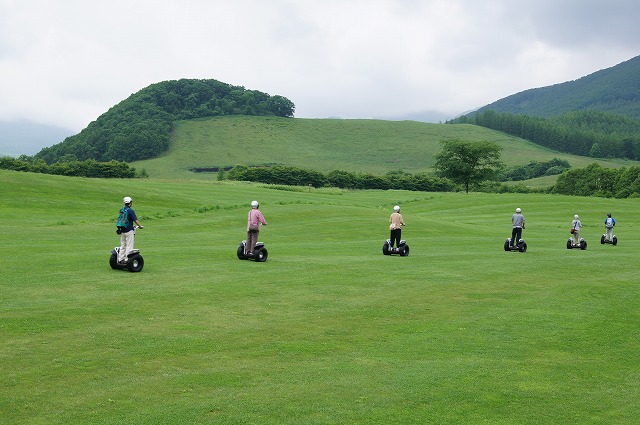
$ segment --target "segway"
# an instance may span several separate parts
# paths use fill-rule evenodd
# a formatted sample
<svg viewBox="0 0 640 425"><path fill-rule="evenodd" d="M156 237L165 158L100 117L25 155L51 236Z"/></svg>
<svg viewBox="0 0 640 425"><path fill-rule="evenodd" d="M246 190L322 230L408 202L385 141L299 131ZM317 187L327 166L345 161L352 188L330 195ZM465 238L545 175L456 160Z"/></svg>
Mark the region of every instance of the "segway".
<svg viewBox="0 0 640 425"><path fill-rule="evenodd" d="M383 245L382 251L384 255L391 255L398 254L404 257L409 255L409 247L404 239L400 241L398 247L394 248L392 246L391 240L387 239Z"/></svg>
<svg viewBox="0 0 640 425"><path fill-rule="evenodd" d="M586 250L587 246L587 243L584 238L580 238L579 242L577 245L574 241L574 237L570 237L567 241L566 245L567 249L571 249L578 248L582 250Z"/></svg>
<svg viewBox="0 0 640 425"><path fill-rule="evenodd" d="M144 260L140 253L140 249L134 249L128 254L126 263L118 263L118 255L121 247L115 247L111 252L109 263L112 269L118 269L122 270L126 269L132 272L140 272L143 268L144 264ZM134 226L134 233L137 228L139 226Z"/></svg>
<svg viewBox="0 0 640 425"><path fill-rule="evenodd" d="M249 254L245 255L246 240L243 240L238 247L237 251L237 255L238 259L245 260L252 259L258 262L265 262L268 257L268 252L263 242L257 242L252 256L248 255Z"/></svg>
<svg viewBox="0 0 640 425"><path fill-rule="evenodd" d="M606 237L606 233L601 236L601 244L606 244L617 245L618 240L616 235L613 235L611 240L610 240Z"/></svg>
<svg viewBox="0 0 640 425"><path fill-rule="evenodd" d="M511 251L526 252L527 250L527 243L523 240L525 239L519 239L519 240L517 244L512 244L512 239L508 237L504 244L504 250L507 251Z"/></svg>

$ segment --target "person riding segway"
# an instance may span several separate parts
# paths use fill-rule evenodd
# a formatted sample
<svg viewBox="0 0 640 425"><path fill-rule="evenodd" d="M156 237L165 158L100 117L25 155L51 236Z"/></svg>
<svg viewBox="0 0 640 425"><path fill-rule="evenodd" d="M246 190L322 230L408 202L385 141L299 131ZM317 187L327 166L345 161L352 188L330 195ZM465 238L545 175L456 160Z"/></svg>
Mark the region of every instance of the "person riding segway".
<svg viewBox="0 0 640 425"><path fill-rule="evenodd" d="M258 236L262 225L267 225L266 221L259 209L259 203L255 200L251 202L251 209L248 214L247 225L247 239L241 242L237 250L237 255L239 259L253 259L259 262L263 262L267 260L268 254L267 250L262 242L258 242Z"/></svg>
<svg viewBox="0 0 640 425"><path fill-rule="evenodd" d="M400 212L400 208L397 204L394 208L389 220L390 224L390 238L385 241L383 245L383 255L399 254L401 256L409 256L409 247L406 242L407 241L401 239L401 230L405 223L402 215Z"/></svg>
<svg viewBox="0 0 640 425"><path fill-rule="evenodd" d="M512 232L511 237L506 240L504 244L504 251L513 251L526 252L527 248L527 244L522 238L522 231L525 227L525 218L521 212L521 208L516 208L515 212L512 216Z"/></svg>
<svg viewBox="0 0 640 425"><path fill-rule="evenodd" d="M572 226L570 232L572 235L568 240L566 245L568 249L579 248L584 251L587 247L587 243L584 238L580 238L580 231L582 224L580 220L578 215L576 213L572 222Z"/></svg>
<svg viewBox="0 0 640 425"><path fill-rule="evenodd" d="M602 235L601 240L601 244L609 243L607 244L617 245L617 236L612 233L616 224L616 220L612 217L611 213L608 213L606 218L604 222L605 226L605 234Z"/></svg>
<svg viewBox="0 0 640 425"><path fill-rule="evenodd" d="M117 227L116 233L120 236L120 247L115 247L112 251L110 259L110 266L114 269L127 269L133 272L138 272L142 270L144 263L143 257L140 254L139 250L134 249L135 230L144 228L139 221L132 207L133 201L131 197L127 196L123 198L124 206L120 209L116 225Z"/></svg>

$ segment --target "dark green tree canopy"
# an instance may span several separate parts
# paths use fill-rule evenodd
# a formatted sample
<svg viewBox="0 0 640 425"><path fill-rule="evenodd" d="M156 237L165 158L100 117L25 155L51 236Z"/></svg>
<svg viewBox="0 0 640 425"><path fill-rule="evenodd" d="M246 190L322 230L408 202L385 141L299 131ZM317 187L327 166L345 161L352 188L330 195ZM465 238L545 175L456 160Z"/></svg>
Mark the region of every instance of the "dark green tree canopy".
<svg viewBox="0 0 640 425"><path fill-rule="evenodd" d="M635 198L640 197L640 166L622 167L618 169L605 168L596 163L593 163L584 168L568 170L560 175L554 187L554 193L565 195L590 196L595 196L625 198L631 197Z"/></svg>
<svg viewBox="0 0 640 425"><path fill-rule="evenodd" d="M555 117L547 118L533 117L508 113L498 113L492 110L486 110L472 115L460 117L450 122L473 124L499 131L529 140L534 143L559 151L584 156L593 156L591 151L594 144L598 144L600 151L597 156L608 158L624 158L640 160L640 119L599 111L592 110L571 112Z"/></svg>
<svg viewBox="0 0 640 425"><path fill-rule="evenodd" d="M226 115L249 115L293 117L295 106L289 99L278 95L272 96L262 92L231 85L214 80L181 79L153 84L132 95L107 111L78 134L67 138L62 143L43 149L34 156L51 164L68 155L73 155L79 160L94 159L100 161L133 161L155 157L167 150L174 121Z"/></svg>
<svg viewBox="0 0 640 425"><path fill-rule="evenodd" d="M442 141L442 151L436 155L435 169L438 175L448 178L457 183L464 185L466 191L468 194L470 184L477 183L487 180L495 179L498 171L505 165L500 160L500 156L502 148L495 143L486 141L482 142L467 142L459 140Z"/></svg>

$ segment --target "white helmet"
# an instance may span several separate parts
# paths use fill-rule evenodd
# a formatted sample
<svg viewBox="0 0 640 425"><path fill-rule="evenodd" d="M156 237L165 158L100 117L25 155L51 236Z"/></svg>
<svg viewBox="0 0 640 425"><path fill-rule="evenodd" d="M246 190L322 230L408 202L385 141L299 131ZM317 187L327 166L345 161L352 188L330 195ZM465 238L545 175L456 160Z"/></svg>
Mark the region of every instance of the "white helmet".
<svg viewBox="0 0 640 425"><path fill-rule="evenodd" d="M258 201L255 200L251 202L251 207L254 208L258 208L259 204Z"/></svg>
<svg viewBox="0 0 640 425"><path fill-rule="evenodd" d="M400 210L400 206L396 205L397 206L394 206L393 210L396 211L396 212Z"/></svg>
<svg viewBox="0 0 640 425"><path fill-rule="evenodd" d="M521 209L520 208L516 208L515 212L517 213L521 213Z"/></svg>
<svg viewBox="0 0 640 425"><path fill-rule="evenodd" d="M127 196L123 198L123 202L126 204L130 204L132 202L132 198Z"/></svg>
<svg viewBox="0 0 640 425"><path fill-rule="evenodd" d="M580 217L576 214L575 216L574 214L574 219L578 220L579 218Z"/></svg>

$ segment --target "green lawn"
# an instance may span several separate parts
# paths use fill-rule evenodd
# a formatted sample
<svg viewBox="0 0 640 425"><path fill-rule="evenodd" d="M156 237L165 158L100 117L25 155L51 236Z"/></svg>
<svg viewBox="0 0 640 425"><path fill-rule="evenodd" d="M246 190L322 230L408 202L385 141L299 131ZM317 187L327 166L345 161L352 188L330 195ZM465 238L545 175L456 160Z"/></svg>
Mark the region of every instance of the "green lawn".
<svg viewBox="0 0 640 425"><path fill-rule="evenodd" d="M2 250L0 292L0 422L11 424L396 424L419 423L458 424L635 424L640 416L640 336L639 229L634 219L640 201L557 196L406 192L402 191L279 190L263 185L207 181L120 180L82 179L0 171ZM109 269L109 252L117 243L115 219L124 195L133 196L135 209L145 227L135 238L146 262L141 274ZM235 251L244 234L250 200L257 199L269 224L260 234L270 253L266 263L237 260ZM412 250L409 257L382 256L382 244L388 236L388 218L394 204L401 205L407 227L402 231ZM503 242L510 234L510 216L520 206L528 222L524 233L529 249L527 253L503 252ZM574 213L581 214L588 250L566 250L565 245ZM619 246L601 245L602 221L610 210L618 221Z"/></svg>

